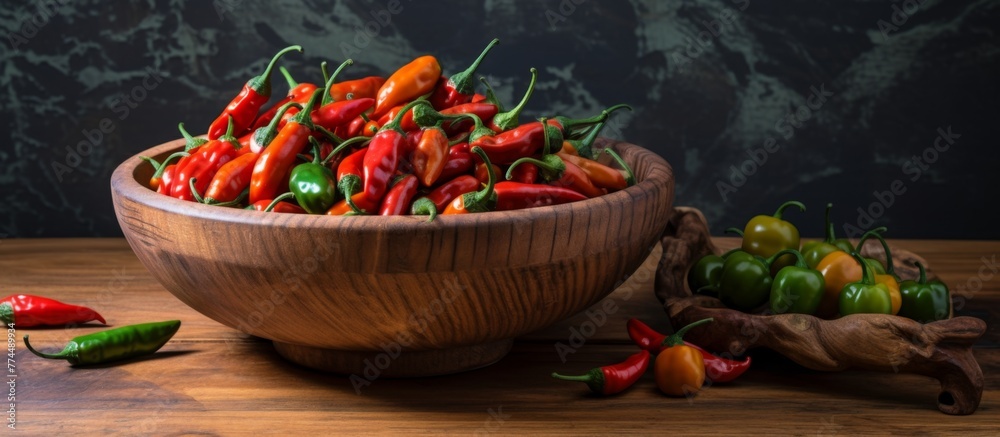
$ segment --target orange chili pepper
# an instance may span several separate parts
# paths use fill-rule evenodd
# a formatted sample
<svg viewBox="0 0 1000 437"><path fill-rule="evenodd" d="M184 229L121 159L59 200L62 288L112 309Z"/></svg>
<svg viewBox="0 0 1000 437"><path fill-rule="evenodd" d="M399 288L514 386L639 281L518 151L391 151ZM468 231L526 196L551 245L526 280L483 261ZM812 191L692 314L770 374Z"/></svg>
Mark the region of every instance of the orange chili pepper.
<svg viewBox="0 0 1000 437"><path fill-rule="evenodd" d="M412 163L414 172L422 186L429 187L435 183L443 171L449 149L449 139L444 131L438 126L423 129L412 155Z"/></svg>
<svg viewBox="0 0 1000 437"><path fill-rule="evenodd" d="M660 351L655 360L655 378L658 388L665 394L672 396L689 396L699 392L704 383L706 375L704 360L701 351L684 343L682 336L692 328L713 321L713 318L706 318L692 323L682 328L672 335L666 338L663 342L664 349Z"/></svg>
<svg viewBox="0 0 1000 437"><path fill-rule="evenodd" d="M297 157L306 145L314 127L310 115L325 89L318 89L313 95L306 107L286 124L274 139L259 155L254 167L251 178L249 198L250 203L255 203L263 199L274 199L281 188L287 188L287 184L284 178L288 175Z"/></svg>
<svg viewBox="0 0 1000 437"><path fill-rule="evenodd" d="M595 186L615 191L624 189L628 186L624 174L619 170L603 165L596 161L560 152L556 154L565 161L577 165L588 177Z"/></svg>
<svg viewBox="0 0 1000 437"><path fill-rule="evenodd" d="M351 94L353 99L366 98L375 98L379 90L387 80L378 76L365 77L365 78L341 82L334 84L329 87L329 94L333 101L342 101L348 99L348 94Z"/></svg>
<svg viewBox="0 0 1000 437"><path fill-rule="evenodd" d="M250 182L253 169L259 155L253 152L249 152L241 155L225 164L219 169L211 181L204 197L205 203L222 203L234 201L240 196L243 191L249 187Z"/></svg>
<svg viewBox="0 0 1000 437"><path fill-rule="evenodd" d="M379 90L376 99L376 105L371 118L376 119L395 106L403 104L433 91L441 75L441 68L436 58L430 55L426 55L415 59L392 74L385 82Z"/></svg>
<svg viewBox="0 0 1000 437"><path fill-rule="evenodd" d="M371 120L365 124L360 134L366 137L372 137L379 131L380 127L379 123L375 120Z"/></svg>

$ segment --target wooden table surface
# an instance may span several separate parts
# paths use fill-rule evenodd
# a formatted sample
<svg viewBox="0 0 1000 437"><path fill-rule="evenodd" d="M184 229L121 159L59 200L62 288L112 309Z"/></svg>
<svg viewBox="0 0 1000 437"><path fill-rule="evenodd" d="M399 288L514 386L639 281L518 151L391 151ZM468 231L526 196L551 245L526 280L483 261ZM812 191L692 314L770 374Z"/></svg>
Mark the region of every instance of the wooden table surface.
<svg viewBox="0 0 1000 437"><path fill-rule="evenodd" d="M348 378L320 373L285 362L267 341L255 339L210 320L182 304L150 276L123 239L46 239L38 240L0 240L0 294L32 293L93 307L115 326L170 319L184 321L177 335L155 355L118 364L74 369L65 362L44 360L29 354L20 338L29 333L36 348L59 349L72 337L102 329L98 326L33 330L16 329L15 376L8 375L8 390L14 393L16 429L31 435L58 433L113 433L167 435L218 435L255 432L285 433L516 434L560 433L577 435L636 432L682 434L755 434L956 433L994 434L1000 426L1000 272L995 271L1000 242L895 240L891 243L924 256L937 274L963 297L958 314L983 318L990 328L974 349L987 383L978 411L970 416L948 416L936 411L937 380L920 376L869 372L824 373L804 369L773 353L755 350L753 368L733 384L709 386L693 399L666 398L657 391L650 372L632 389L608 399L591 395L584 385L552 380L551 371L574 373L621 360L635 351L625 332L625 320L635 316L662 330L669 331L666 315L652 294L652 279L659 250L624 284L607 298L616 301L607 319L583 313L545 329L520 337L507 357L487 368L450 376L416 379L378 379L357 391ZM718 238L719 247L733 247L735 239ZM586 338L582 347L571 348L576 334Z"/></svg>

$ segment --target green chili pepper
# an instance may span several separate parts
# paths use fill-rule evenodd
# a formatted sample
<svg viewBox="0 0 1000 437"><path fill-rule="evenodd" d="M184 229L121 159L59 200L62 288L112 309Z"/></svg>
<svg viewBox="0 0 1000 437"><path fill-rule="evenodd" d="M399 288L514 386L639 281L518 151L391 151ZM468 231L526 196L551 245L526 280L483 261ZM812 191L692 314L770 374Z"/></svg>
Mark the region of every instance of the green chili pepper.
<svg viewBox="0 0 1000 437"><path fill-rule="evenodd" d="M800 237L797 228L789 222L782 219L783 211L790 206L797 206L801 211L805 211L805 207L801 202L791 201L783 203L772 216L760 215L754 217L745 225L742 247L747 253L767 258L784 249L798 249L800 245ZM795 260L794 256L786 255L772 264L772 275L783 267L794 264Z"/></svg>
<svg viewBox="0 0 1000 437"><path fill-rule="evenodd" d="M849 253L854 249L853 245L846 239L836 239L834 227L830 217L832 207L832 203L828 203L826 209L825 217L826 233L826 239L819 241L814 241L803 244L801 251L808 267L814 269L825 256L838 250L842 250Z"/></svg>
<svg viewBox="0 0 1000 437"><path fill-rule="evenodd" d="M299 205L310 214L323 214L336 203L338 192L334 174L325 164L325 160L320 160L320 147L316 138L308 137L313 146L314 161L297 165L291 172L289 180L289 188ZM332 152L327 158L336 154Z"/></svg>
<svg viewBox="0 0 1000 437"><path fill-rule="evenodd" d="M148 323L125 326L91 334L79 336L71 340L61 352L54 354L42 353L37 351L30 345L28 335L24 336L25 345L29 351L38 356L50 359L65 359L72 365L91 365L126 359L153 353L162 347L179 329L181 323L178 319L169 321Z"/></svg>
<svg viewBox="0 0 1000 437"><path fill-rule="evenodd" d="M790 248L776 253L772 260L787 253L796 256L796 264L782 268L774 278L770 292L770 308L775 314L790 313L796 313L813 315L817 311L823 297L825 284L822 274L818 271L809 268L803 254Z"/></svg>
<svg viewBox="0 0 1000 437"><path fill-rule="evenodd" d="M902 297L902 305L898 314L922 323L948 319L951 311L949 290L945 284L939 280L927 281L925 268L921 263L915 262L920 271L918 280L907 280L900 283L900 290Z"/></svg>
<svg viewBox="0 0 1000 437"><path fill-rule="evenodd" d="M697 293L707 290L715 290L718 286L719 280L725 260L734 252L742 249L733 249L721 255L708 254L698 260L691 268L688 273L688 284L691 291Z"/></svg>
<svg viewBox="0 0 1000 437"><path fill-rule="evenodd" d="M853 252L852 256L860 263L862 270L862 279L856 282L848 283L842 290L839 297L839 311L842 316L860 313L891 314L892 307L889 288L884 284L875 282L872 270L859 254Z"/></svg>
<svg viewBox="0 0 1000 437"><path fill-rule="evenodd" d="M723 303L730 307L745 311L750 311L768 301L772 282L767 261L742 250L731 253L726 259L719 279L718 294Z"/></svg>

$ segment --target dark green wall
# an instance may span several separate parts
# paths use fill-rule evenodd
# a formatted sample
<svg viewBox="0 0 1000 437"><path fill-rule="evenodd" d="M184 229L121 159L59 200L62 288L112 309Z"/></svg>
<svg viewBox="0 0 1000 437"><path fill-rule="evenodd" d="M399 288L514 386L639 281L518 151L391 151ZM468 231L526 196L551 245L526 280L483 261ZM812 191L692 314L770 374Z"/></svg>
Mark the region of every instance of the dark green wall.
<svg viewBox="0 0 1000 437"><path fill-rule="evenodd" d="M996 35L1000 1L833 1L765 2L760 0L646 1L342 1L334 2L237 0L148 2L52 1L5 4L0 13L0 28L6 36L2 52L0 119L9 138L0 148L0 233L10 237L120 236L110 201L108 177L119 162L145 148L177 137L177 121L201 132L248 77L258 73L269 56L283 46L302 44L305 56L288 56L285 62L302 80L320 80L319 61L341 62L347 54L358 62L345 75L386 74L419 54L434 53L449 74L466 65L493 36L503 41L481 67L509 103L526 87L529 67L540 68L539 86L526 115L587 116L617 102L631 103L636 112L618 115L607 134L653 149L671 162L677 174L677 203L702 208L717 233L792 198L806 202L809 212L788 214L808 236L820 234L824 203L832 200L839 233L848 225L869 228L868 214L890 228L891 238L1000 238L994 223L998 127L997 116L1000 40ZM370 38L362 28L381 15L384 24L369 24ZM936 139L950 128L955 138ZM87 156L68 156L67 146Z"/></svg>

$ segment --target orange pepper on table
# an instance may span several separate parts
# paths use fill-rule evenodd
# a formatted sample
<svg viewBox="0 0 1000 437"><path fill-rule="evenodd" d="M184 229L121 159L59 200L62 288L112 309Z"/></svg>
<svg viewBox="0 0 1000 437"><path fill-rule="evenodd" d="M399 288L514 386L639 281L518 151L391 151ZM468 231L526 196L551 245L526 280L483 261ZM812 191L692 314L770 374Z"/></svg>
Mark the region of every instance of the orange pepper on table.
<svg viewBox="0 0 1000 437"><path fill-rule="evenodd" d="M415 59L392 74L379 89L376 99L376 106L370 118L376 119L380 117L387 111L397 106L408 102L433 91L441 75L441 68L436 58L428 54Z"/></svg>
<svg viewBox="0 0 1000 437"><path fill-rule="evenodd" d="M849 254L843 251L837 251L826 255L815 268L822 274L824 281L824 295L816 315L823 318L833 318L839 311L839 295L845 285L862 280L862 272L860 264Z"/></svg>
<svg viewBox="0 0 1000 437"><path fill-rule="evenodd" d="M704 360L701 352L696 348L686 345L682 338L685 333L694 327L714 321L712 318L706 318L692 323L680 329L674 334L667 337L663 342L664 347L656 357L655 366L655 378L658 388L665 394L672 396L689 396L699 392L704 383L706 375Z"/></svg>

